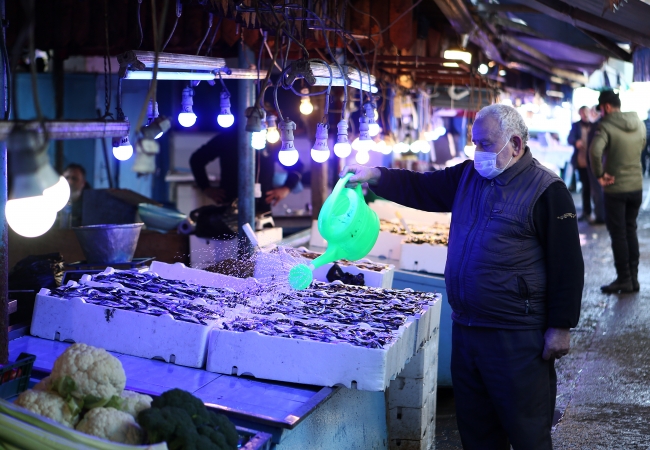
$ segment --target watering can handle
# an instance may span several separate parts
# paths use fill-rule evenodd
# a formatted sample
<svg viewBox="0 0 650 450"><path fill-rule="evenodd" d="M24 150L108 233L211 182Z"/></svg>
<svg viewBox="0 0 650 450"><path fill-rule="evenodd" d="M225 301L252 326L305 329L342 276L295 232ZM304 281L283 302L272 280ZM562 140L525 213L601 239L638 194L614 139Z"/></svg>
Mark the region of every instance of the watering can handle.
<svg viewBox="0 0 650 450"><path fill-rule="evenodd" d="M343 177L339 179L332 192L331 196L335 197L339 195L342 189L344 189L346 185L354 174L355 173L349 172ZM361 188L361 184L359 184L354 188L358 193L362 194Z"/></svg>

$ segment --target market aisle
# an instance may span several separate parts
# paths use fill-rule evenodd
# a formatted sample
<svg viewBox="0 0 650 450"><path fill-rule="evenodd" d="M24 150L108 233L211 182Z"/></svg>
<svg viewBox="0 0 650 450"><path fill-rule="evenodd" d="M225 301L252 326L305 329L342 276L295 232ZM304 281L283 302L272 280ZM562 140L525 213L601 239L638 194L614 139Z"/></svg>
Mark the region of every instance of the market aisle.
<svg viewBox="0 0 650 450"><path fill-rule="evenodd" d="M555 449L647 449L650 445L650 355L650 211L642 211L638 220L641 257L639 275L641 290L638 294L606 295L600 293L599 286L615 278L612 256L607 231L603 228L581 226L581 233L585 233L587 242L583 249L586 266L585 290L583 297L583 313L574 337L575 350L568 359L560 361L558 369L562 384L558 401L566 412L554 432ZM644 179L644 193L649 189L650 180Z"/></svg>
<svg viewBox="0 0 650 450"><path fill-rule="evenodd" d="M579 228L582 240L586 271L581 320L572 334L572 352L557 362L558 380L558 394L554 433L554 449L646 449L650 447L650 371L650 211L641 211L638 222L641 257L639 275L641 290L638 294L606 295L601 293L599 287L612 281L615 277L609 237L605 226L592 226L581 222ZM436 450L453 450L462 449L455 424L453 396L449 390L439 390L436 428ZM648 191L650 180L644 178L644 193ZM575 204L580 205L579 195L574 195Z"/></svg>

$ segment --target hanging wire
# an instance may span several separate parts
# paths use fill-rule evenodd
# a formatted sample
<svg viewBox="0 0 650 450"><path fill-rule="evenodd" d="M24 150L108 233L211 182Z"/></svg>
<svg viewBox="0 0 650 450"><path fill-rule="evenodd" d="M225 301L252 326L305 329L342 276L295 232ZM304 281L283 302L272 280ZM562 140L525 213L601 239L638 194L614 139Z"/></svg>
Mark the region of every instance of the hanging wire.
<svg viewBox="0 0 650 450"><path fill-rule="evenodd" d="M39 151L44 151L48 145L48 132L45 124L45 120L42 111L38 92L38 88L36 66L35 41L35 4L34 0L24 0L23 3L25 9L28 14L29 20L28 30L29 36L28 42L29 46L30 72L34 106L37 116L38 121L42 129L44 137L42 147Z"/></svg>
<svg viewBox="0 0 650 450"><path fill-rule="evenodd" d="M139 130L143 123L150 99L154 102L156 101L157 78L158 70L158 64L160 49L160 43L164 30L165 21L161 20L159 26L156 19L156 9L155 4L156 0L151 0L152 8L152 19L154 39L154 64L151 84L148 92L140 112L136 125L136 130ZM161 18L162 16L164 18L167 12L169 4L169 0L164 0Z"/></svg>
<svg viewBox="0 0 650 450"><path fill-rule="evenodd" d="M100 118L104 119L113 118L111 111L110 113L112 84L111 75L112 70L110 57L109 28L108 0L104 0L105 37L105 45L106 43L104 58L104 79L105 101L105 108L104 115Z"/></svg>
<svg viewBox="0 0 650 450"><path fill-rule="evenodd" d="M0 31L0 50L2 51L3 65L4 70L3 73L3 77L5 82L4 91L5 107L4 116L4 120L9 120L11 112L12 100L11 92L12 82L12 73L6 44L5 33L5 24L3 19Z"/></svg>
<svg viewBox="0 0 650 450"><path fill-rule="evenodd" d="M205 55L207 56L211 55L211 52L221 25L222 23L223 17L219 17L219 19L216 26L209 46L206 51Z"/></svg>
<svg viewBox="0 0 650 450"><path fill-rule="evenodd" d="M209 12L208 28L197 50L196 55L198 56L211 30L213 23L213 14Z"/></svg>
<svg viewBox="0 0 650 450"><path fill-rule="evenodd" d="M182 14L182 7L181 0L176 0L176 17L171 31L167 39L164 44L158 51L163 52L169 43L175 31L178 24L179 19ZM164 27L166 7L166 4L163 9L164 12L161 16L161 29L165 28ZM153 9L152 12L153 15ZM155 18L154 21L155 23Z"/></svg>
<svg viewBox="0 0 650 450"><path fill-rule="evenodd" d="M142 45L143 41L143 32L141 20L141 8L142 0L138 0L137 13L137 18L139 34L139 43L137 47L138 50Z"/></svg>

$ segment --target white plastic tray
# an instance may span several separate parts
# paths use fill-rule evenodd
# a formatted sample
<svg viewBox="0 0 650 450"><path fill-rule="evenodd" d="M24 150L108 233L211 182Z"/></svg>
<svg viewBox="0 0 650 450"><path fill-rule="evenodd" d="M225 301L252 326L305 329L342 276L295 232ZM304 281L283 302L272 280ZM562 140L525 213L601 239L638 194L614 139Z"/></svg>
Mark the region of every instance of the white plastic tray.
<svg viewBox="0 0 650 450"><path fill-rule="evenodd" d="M176 320L170 315L155 316L132 311L116 309L87 303L81 298L63 299L51 296L49 289L41 289L36 298L31 327L31 334L45 339L77 342L104 348L107 350L145 358L154 358L189 367L201 368L205 365L208 334L214 323L203 325Z"/></svg>
<svg viewBox="0 0 650 450"><path fill-rule="evenodd" d="M400 268L413 271L422 271L434 274L444 274L447 256L448 247L442 245L420 244L410 244L404 243L402 246L400 261Z"/></svg>

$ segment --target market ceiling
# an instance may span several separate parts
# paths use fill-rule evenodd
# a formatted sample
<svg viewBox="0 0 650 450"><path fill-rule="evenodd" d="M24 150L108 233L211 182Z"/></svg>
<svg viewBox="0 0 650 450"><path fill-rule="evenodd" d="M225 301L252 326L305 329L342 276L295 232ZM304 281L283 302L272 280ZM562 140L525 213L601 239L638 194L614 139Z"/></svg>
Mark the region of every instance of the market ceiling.
<svg viewBox="0 0 650 450"><path fill-rule="evenodd" d="M521 71L540 79L569 84L583 84L588 74L599 68L608 57L631 61L631 53L617 45L623 43L650 47L650 28L646 25L650 14L650 5L640 0L502 0L498 3L482 0L321 0L310 5L325 21L321 25L313 16L308 21L298 4L294 9L294 32L310 51L321 57L327 57L326 44L318 28L337 29L331 18L341 17L342 5L346 4L344 24L358 41L371 69L398 80L408 77L411 83L469 84L481 79L476 72L477 63L494 61L501 67L510 69L507 80L497 76L498 69L489 75L493 80L512 81L510 74ZM36 47L43 49L53 49L64 58L71 55L103 55L106 50L105 27L108 23L109 51L112 56L131 49L152 50L151 0L125 0L83 1L73 0L36 0ZM174 0L170 0L166 23L166 34L177 24L165 52L195 54L208 30L208 12L215 12L212 30L200 52L226 57L236 56L241 38L250 48L259 49L262 40L259 27L269 31L269 45L273 42L275 18L268 8L271 3L286 4L282 1L182 0L182 17L176 18ZM455 70L443 67L441 59L443 49L461 45L463 34L469 35L469 48L475 56L471 73L463 65ZM7 30L10 45L20 31L24 19L19 0L6 4L10 26ZM352 41L337 40L330 45L355 50ZM159 14L165 0L155 0ZM295 45L293 57L300 57ZM612 13L614 3L619 8Z"/></svg>

